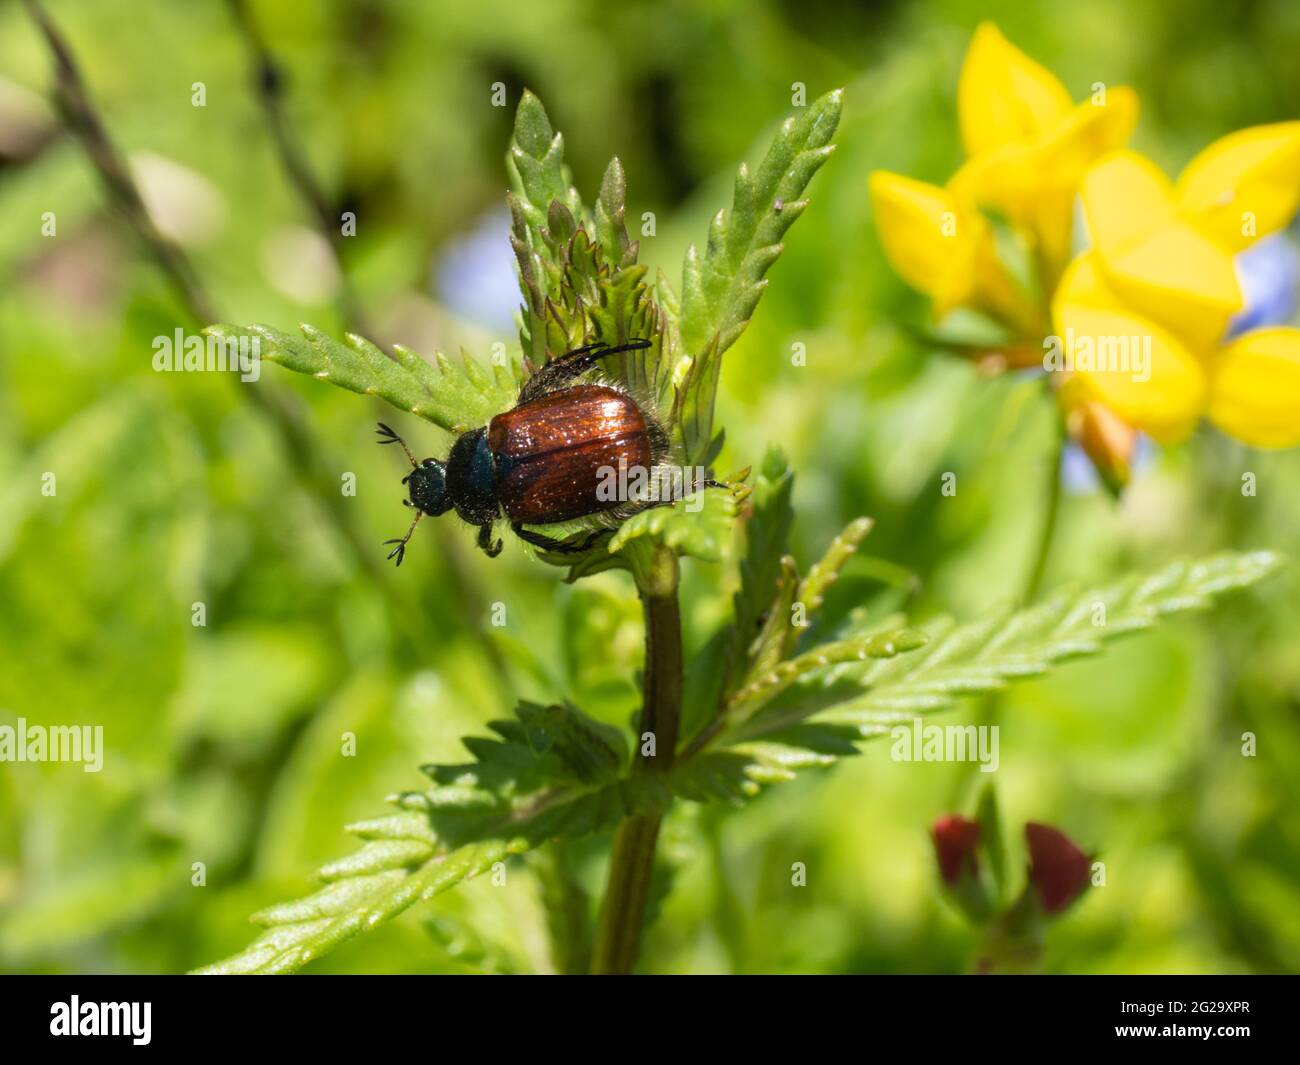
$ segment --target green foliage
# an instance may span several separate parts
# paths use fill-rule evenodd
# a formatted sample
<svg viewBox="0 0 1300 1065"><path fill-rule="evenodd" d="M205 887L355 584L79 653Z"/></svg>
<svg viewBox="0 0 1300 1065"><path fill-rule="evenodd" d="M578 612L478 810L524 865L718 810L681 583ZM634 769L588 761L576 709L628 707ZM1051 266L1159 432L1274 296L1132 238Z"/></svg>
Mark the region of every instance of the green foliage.
<svg viewBox="0 0 1300 1065"><path fill-rule="evenodd" d="M460 432L485 424L491 417L510 406L517 392L517 366L495 366L491 375L463 352L460 366L438 352L432 365L411 350L398 346L391 358L366 339L349 333L343 345L308 325L301 326L302 339L262 325L243 327L212 325L204 331L222 341L235 341L244 336L257 342L259 357L356 393L376 396L396 407L432 422L451 432Z"/></svg>
<svg viewBox="0 0 1300 1065"><path fill-rule="evenodd" d="M708 488L667 506L642 511L623 523L610 542L608 550L613 554L641 537L649 537L682 554L713 562L721 561L738 505L735 496L727 490Z"/></svg>
<svg viewBox="0 0 1300 1065"><path fill-rule="evenodd" d="M554 356L598 340L612 345L632 339L650 339L651 346L612 357L601 370L655 404L687 467L707 465L722 442L712 440L712 411L720 356L746 325L766 284L763 276L782 250L780 238L808 204L797 198L832 150L829 142L838 121L842 93L832 92L783 125L754 177L741 165L730 215L721 210L712 225L704 259L692 247L686 256L684 302L667 292L668 313L657 303L626 228L626 177L617 157L607 167L593 213L586 210L564 162L564 141L536 96L525 91L518 107L507 165L513 190L507 196L512 216L511 238L523 300L520 337L525 367L536 369ZM439 352L434 366L406 348L397 346L390 357L366 339L348 333L345 345L304 324L302 340L265 326L213 325L206 332L222 340L256 338L263 358L355 392L372 395L457 433L482 425L513 404L520 377L519 365L496 366L491 376L466 354L459 368ZM583 554L541 553L543 560L570 567L570 579L629 563L616 557L626 545L647 536L681 554L718 562L735 504L714 491L698 509L686 502L638 514L611 538L594 537L584 525L566 542L592 541ZM674 393L673 369L683 350L683 327L687 328L683 382Z"/></svg>
<svg viewBox="0 0 1300 1065"><path fill-rule="evenodd" d="M1059 662L1099 654L1105 642L1146 629L1165 615L1207 608L1215 597L1253 584L1275 571L1281 560L1269 551L1247 554L1225 553L1197 562L1177 561L1154 573L1085 592L1062 592L1031 608L957 626L946 620L932 626L928 637L907 631L880 633L829 643L782 663L731 697L697 764L686 764L679 787L686 795L749 795L760 784L793 776L795 768L825 764L853 751L857 742L887 733L893 724L950 707L959 698L998 690L1011 681L1039 676Z"/></svg>
<svg viewBox="0 0 1300 1065"><path fill-rule="evenodd" d="M51 66L20 4L4 12L1 120L19 135L7 139L0 207L0 725L104 723L101 773L72 765L0 764L0 969L28 973L184 971L240 949L260 932L287 937L293 923L251 931L246 915L303 892L302 875L340 853L338 828L373 813L421 760L474 761L457 751L522 697L553 706L568 698L601 726L626 726L639 700L641 608L620 574L568 586L508 539L492 562L476 554L453 519L425 524L402 570L376 579L342 544L319 492L295 482L305 457L267 430L261 392L288 391L279 369L226 389L221 374L152 374L150 344L190 321L154 265L138 255L87 161L38 98L49 93ZM666 398L708 358L681 342L686 295L676 263L729 197L738 159L761 160L766 130L789 97L770 71L848 84L834 160L817 177L810 205L734 355L752 361L726 376L726 444L719 426L690 430L722 470L753 464L779 439L800 477L791 495L800 519L780 549L756 562L749 626L734 625L741 565L755 523L742 490L722 563L682 566L681 607L688 663L683 754L725 701L723 649L739 647L726 699L783 661L914 619L979 617L1021 586L1040 524L1047 420L1040 384L974 374L942 349L996 348L989 321L948 319L920 338L921 302L884 263L864 183L877 167L939 182L959 164L952 97L970 28L988 12L967 0L886 23L845 5L832 20L764 0L675 9L671 40L639 29L649 8L532 7L508 28L479 12L448 18L449 5L386 4L383 34L349 33L301 0L259 7L287 78L284 115L331 207L355 207L356 236L338 241L344 285L386 337L406 334L441 377L436 348L456 375L436 423L452 430L511 404L524 373L517 345L499 404L459 381L509 332L493 264L509 113L491 106L482 70L522 70L564 128L571 173L559 199L586 229L564 252L586 309L566 326L614 336L646 331L643 285L668 340L638 390ZM1300 597L1293 572L1208 614L1116 644L985 697L951 698L961 721L1005 721L1006 825L1033 817L1103 848L1112 874L1045 942L1049 972L1283 972L1300 970L1300 840L1287 831L1300 758ZM676 801L663 819L655 883L680 870L659 927L642 942L648 972L963 972L973 944L937 892L925 825L941 811L969 807L970 765L895 765L858 728L816 717L753 739L719 734L682 760L683 775L719 765L723 797L754 779L840 764L783 792L742 806ZM262 129L237 41L223 38L210 5L148 3L150 33L98 5L44 5L67 33L108 129L143 172L151 161L175 172L160 192L173 220L215 223L177 233L224 322L311 323L342 340L360 326L338 295L339 269L278 250L319 214L297 197ZM1293 112L1300 95L1300 22L1270 19L1252 32L1228 5L1145 8L1140 24L1061 0L1034 0L1001 28L1026 52L1061 74L1096 69L1108 84L1133 83L1144 101L1138 139L1174 171L1215 136ZM1101 586L1171 558L1264 547L1290 550L1300 525L1300 452L1250 452L1211 432L1153 451L1122 502L1069 480L1044 582ZM479 877L323 954L311 972L586 971L608 840L599 833L530 850L502 888ZM324 469L357 472L358 493L341 500L365 546L404 529L391 451L369 445L367 402L328 388L293 388ZM415 793L390 829L372 824L357 851L390 835L444 861L463 845L497 854L501 839L441 841ZM860 683L834 688L871 662L811 675L766 703L749 726L825 685L828 712L868 704ZM872 515L871 538L825 571L814 560L855 515ZM395 885L415 883L416 849L365 858ZM809 856L813 889L791 909L789 855ZM182 92L201 67L211 101L201 123ZM1008 880L1022 879L1023 839L1005 834ZM931 643L878 664L927 658L948 637L926 620ZM646 209L658 233L641 239L636 265L621 265ZM1185 92L1202 83L1207 48L1226 92ZM527 240L544 261L545 190ZM405 403L426 403L425 386L401 383ZM808 367L778 357L806 339ZM339 757L339 733L355 732L356 757ZM940 497L943 471L957 471L957 497ZM488 623L487 605L508 607L508 624ZM1245 497L1240 475L1258 474L1259 495ZM206 603L207 625L195 626L192 604Z"/></svg>
<svg viewBox="0 0 1300 1065"><path fill-rule="evenodd" d="M657 403L665 403L677 332L652 297L645 266L637 266L638 244L629 240L625 223L626 180L620 160L613 159L606 170L593 213L587 212L565 166L563 135L553 129L540 99L526 91L517 109L513 141L506 160L513 190L507 196L513 219L511 244L515 253L522 296L521 344L532 365L539 366L551 357L599 339L612 345L630 339L650 339L653 347L611 358L603 371Z"/></svg>
<svg viewBox="0 0 1300 1065"><path fill-rule="evenodd" d="M705 253L701 256L693 245L688 250L683 270L681 337L684 349L695 357L684 382L681 399L683 435L688 464L707 461L713 441L713 409L721 357L745 329L767 284L764 275L784 250L781 237L809 205L802 196L811 178L835 149L830 141L839 123L843 92L836 89L815 101L802 113L785 121L753 176L743 163L738 170L731 212L720 210L711 221Z"/></svg>
<svg viewBox="0 0 1300 1065"><path fill-rule="evenodd" d="M958 698L994 690L1011 680L1040 675L1059 661L1101 653L1103 642L1148 628L1163 616L1208 607L1215 596L1256 583L1279 566L1278 557L1264 552L1246 555L1225 553L1196 563L1176 562L1151 575L1083 593L1057 594L1039 606L960 626L936 626L932 639L906 628L834 641L779 662L730 697L721 716L672 771L668 785L679 797L698 802L739 801L756 796L763 786L792 780L800 770L830 766L900 719L949 707ZM506 856L561 838L608 830L630 813L663 808L668 797L656 782L628 771L626 743L621 731L597 723L569 704L542 706L523 702L512 720L491 723L499 739L465 739L473 763L424 767L436 787L395 797L404 813L351 827L367 844L356 854L321 869L328 886L305 899L264 910L252 918L269 929L245 951L203 972L278 972L294 970L356 934L491 867ZM779 455L765 465L771 496L779 497L787 480ZM980 819L995 826L996 810L985 805Z"/></svg>
<svg viewBox="0 0 1300 1065"><path fill-rule="evenodd" d="M250 919L268 928L245 951L196 971L200 975L275 974L295 971L359 933L373 929L418 901L426 900L486 870L524 846L494 840L467 845L436 856L431 845L416 837L384 837L380 843L369 844L355 859L323 868L320 876L330 884L307 898L261 910ZM393 833L409 829L373 823L363 830Z"/></svg>
<svg viewBox="0 0 1300 1065"><path fill-rule="evenodd" d="M708 465L720 446L711 429L720 358L748 323L767 283L763 276L783 251L782 237L809 204L802 196L809 182L834 149L830 143L841 113L842 93L837 90L818 99L801 114L785 120L754 175L743 163L737 174L732 208L714 216L703 257L691 245L683 269L683 295L680 302L661 276L656 283L657 303L637 262L639 245L626 234L626 181L621 162L616 157L605 172L594 215L586 215L563 162L563 143L536 97L526 92L519 106L508 161L514 190L509 197L514 223L512 238L524 300L522 344L534 364L594 337L612 343L643 336L654 341L651 349L622 356L611 370L614 376L671 410L670 428L678 438L686 465ZM667 395L675 372L681 377L675 396Z"/></svg>
<svg viewBox="0 0 1300 1065"><path fill-rule="evenodd" d="M327 885L308 897L259 911L251 920L268 928L243 952L203 969L200 973L275 973L293 971L363 931L369 931L407 909L491 868L496 863L551 839L607 830L632 811L664 799L649 782L618 779L628 757L622 733L589 718L573 706L520 703L513 720L490 723L498 739L468 737L463 742L475 759L472 763L423 767L436 785L431 789L394 796L401 813L353 825L348 829L366 842L355 854L325 866L319 874Z"/></svg>

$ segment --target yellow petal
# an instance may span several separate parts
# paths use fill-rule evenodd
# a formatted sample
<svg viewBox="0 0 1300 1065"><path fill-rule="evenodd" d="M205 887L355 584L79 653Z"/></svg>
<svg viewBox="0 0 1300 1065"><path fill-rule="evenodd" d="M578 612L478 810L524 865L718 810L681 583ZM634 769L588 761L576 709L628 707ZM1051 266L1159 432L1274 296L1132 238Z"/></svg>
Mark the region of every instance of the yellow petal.
<svg viewBox="0 0 1300 1065"><path fill-rule="evenodd" d="M1032 212L1031 206L1037 194L1035 171L1038 156L1032 146L1026 143L1008 145L973 157L963 164L949 181L947 188L967 209L990 208L1015 223L1026 224Z"/></svg>
<svg viewBox="0 0 1300 1065"><path fill-rule="evenodd" d="M1189 223L1176 222L1159 229L1118 254L1101 257L1108 282L1133 309L1161 323L1198 351L1210 351L1221 341L1231 317L1243 307L1243 298L1230 254Z"/></svg>
<svg viewBox="0 0 1300 1065"><path fill-rule="evenodd" d="M976 155L1014 142L1035 139L1051 128L1069 112L1072 102L1066 89L1057 78L1010 43L992 23L986 21L976 30L965 59L958 86L958 110L963 141L968 155Z"/></svg>
<svg viewBox="0 0 1300 1065"><path fill-rule="evenodd" d="M1191 161L1177 181L1177 196L1182 209L1192 215L1206 232L1235 252L1241 250L1260 237L1284 227L1300 210L1300 120L1243 129L1214 142Z"/></svg>
<svg viewBox="0 0 1300 1065"><path fill-rule="evenodd" d="M1127 86L1116 86L1074 107L1062 121L1047 133L1040 145L1042 170L1040 181L1075 188L1086 170L1102 157L1121 148L1126 144L1136 125L1139 108L1138 96Z"/></svg>
<svg viewBox="0 0 1300 1065"><path fill-rule="evenodd" d="M1161 441L1171 441L1187 434L1198 419L1205 403L1206 379L1200 361L1179 339L1156 323L1126 308L1104 282L1097 253L1086 253L1069 265L1053 298L1053 316L1062 355L1068 358L1066 369L1072 368L1091 393L1128 424L1144 430Z"/></svg>
<svg viewBox="0 0 1300 1065"><path fill-rule="evenodd" d="M1080 191L1089 236L1093 246L1104 256L1111 255L1175 217L1171 185L1163 173L1148 159L1133 151L1119 151L1104 157L1085 174Z"/></svg>
<svg viewBox="0 0 1300 1065"><path fill-rule="evenodd" d="M885 171L876 171L870 176L869 183L877 229L883 248L893 268L908 284L931 297L938 315L969 300L977 282L975 266L977 245L987 228L980 216L961 210L955 196L946 189Z"/></svg>
<svg viewBox="0 0 1300 1065"><path fill-rule="evenodd" d="M1247 444L1258 448L1282 448L1300 445L1300 328L1274 327L1248 333L1229 344L1219 353L1210 390L1209 417L1220 429Z"/></svg>
<svg viewBox="0 0 1300 1065"><path fill-rule="evenodd" d="M1086 174L1080 191L1089 233L1109 287L1135 311L1163 325L1199 352L1216 348L1232 316L1242 307L1243 298L1229 251L1178 215L1168 180L1149 160L1127 150L1106 157Z"/></svg>
<svg viewBox="0 0 1300 1065"><path fill-rule="evenodd" d="M961 198L998 211L1028 234L1038 250L1046 287L1051 289L1070 257L1074 219L1074 199L1083 175L1096 160L1122 146L1136 123L1138 104L1136 94L1122 86L1108 91L1102 103L1086 102L1074 108L1044 136L1035 141L1010 144L968 159L948 185Z"/></svg>

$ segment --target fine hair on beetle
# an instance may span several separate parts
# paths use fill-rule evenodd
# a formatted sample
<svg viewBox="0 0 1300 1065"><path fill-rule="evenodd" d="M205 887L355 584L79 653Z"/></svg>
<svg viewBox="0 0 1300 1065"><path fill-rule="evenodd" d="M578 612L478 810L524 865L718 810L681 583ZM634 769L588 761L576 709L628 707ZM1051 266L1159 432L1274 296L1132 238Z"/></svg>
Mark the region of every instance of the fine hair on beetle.
<svg viewBox="0 0 1300 1065"><path fill-rule="evenodd" d="M616 345L593 342L552 359L527 378L514 407L492 418L488 425L461 433L453 443L446 461L431 457L420 461L391 427L379 422L380 444L399 444L413 468L401 481L409 488L404 504L417 510L405 536L384 543L394 545L388 556L401 566L407 544L424 515L439 516L453 509L461 519L478 528L477 545L491 558L500 553L504 543L492 539L493 524L504 518L518 538L549 553L576 554L588 550L617 525L639 511L669 503L707 487L724 487L698 468L688 485L682 467L674 465L670 437L653 402L619 382L591 374L604 358L651 347L651 340L635 339ZM596 528L579 539L561 540L530 530L525 525L548 525L587 518Z"/></svg>

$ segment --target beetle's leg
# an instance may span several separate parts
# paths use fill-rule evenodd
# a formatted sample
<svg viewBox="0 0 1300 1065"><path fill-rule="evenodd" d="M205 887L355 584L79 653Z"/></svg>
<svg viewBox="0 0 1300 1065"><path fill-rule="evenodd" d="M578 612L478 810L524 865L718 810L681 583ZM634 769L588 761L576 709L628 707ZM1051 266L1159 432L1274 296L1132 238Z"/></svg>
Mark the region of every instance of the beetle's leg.
<svg viewBox="0 0 1300 1065"><path fill-rule="evenodd" d="M388 555L387 560L396 557L395 565L400 566L403 560L406 546L423 516L423 511L418 511L405 536L399 539L391 539L384 542L385 545L392 544L396 545Z"/></svg>
<svg viewBox="0 0 1300 1065"><path fill-rule="evenodd" d="M500 554L503 548L503 541L498 539L495 544L491 543L491 537L492 527L490 523L480 526L476 544L489 558L493 558Z"/></svg>
<svg viewBox="0 0 1300 1065"><path fill-rule="evenodd" d="M381 439L377 442L381 445L395 443L399 444L405 453L413 468L418 468L418 464L409 448L401 437L390 427L381 421L378 425L377 434Z"/></svg>
<svg viewBox="0 0 1300 1065"><path fill-rule="evenodd" d="M590 344L573 350L553 359L536 372L524 385L519 398L520 403L528 402L554 391L596 364L601 359L607 356L647 348L652 343L644 338L611 347L601 343Z"/></svg>
<svg viewBox="0 0 1300 1065"><path fill-rule="evenodd" d="M606 530L597 530L574 545L524 528L522 524L515 522L511 524L512 531L522 540L544 551L560 554L575 554L584 552L591 548L601 536L606 534Z"/></svg>

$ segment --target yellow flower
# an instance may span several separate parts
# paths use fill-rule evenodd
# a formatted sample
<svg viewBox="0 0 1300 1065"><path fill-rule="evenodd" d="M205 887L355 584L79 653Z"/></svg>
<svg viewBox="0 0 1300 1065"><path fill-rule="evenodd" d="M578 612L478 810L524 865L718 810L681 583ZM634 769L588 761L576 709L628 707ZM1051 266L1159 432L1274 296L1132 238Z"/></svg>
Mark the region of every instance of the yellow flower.
<svg viewBox="0 0 1300 1065"><path fill-rule="evenodd" d="M1001 218L1034 253L1040 290L1054 322L1068 384L1061 397L1073 431L1116 482L1124 478L1135 428L1166 442L1185 436L1203 416L1237 439L1258 447L1300 446L1300 329L1272 326L1231 339L1228 329L1245 304L1234 258L1259 238L1285 227L1300 208L1300 121L1255 127L1227 135L1196 156L1174 183L1144 156L1122 149L1136 122L1138 103L1131 89L1094 84L1090 99L1076 105L1061 82L986 23L975 31L958 85L959 125L968 160L942 188L879 170L869 178L876 224L887 258L905 281L930 297L937 318L959 307L976 308L1010 326L1014 335L1002 353L1005 365L1024 365L1010 356L1038 346L1046 313L1010 274L1000 252ZM1075 198L1080 197L1091 247L1071 262Z"/></svg>
<svg viewBox="0 0 1300 1065"><path fill-rule="evenodd" d="M959 202L949 190L885 171L876 171L870 176L869 187L881 242L893 268L908 284L930 297L937 318L960 306L978 307L1003 317L1020 315L1022 300L997 258L992 231L982 214Z"/></svg>
<svg viewBox="0 0 1300 1065"><path fill-rule="evenodd" d="M1023 335L1041 332L1042 314L1010 276L997 256L994 233L982 210L990 209L1009 221L1034 250L1043 289L1050 290L1069 258L1074 200L1082 175L1093 161L1126 141L1136 121L1137 99L1129 88L1098 88L1091 100L1075 107L1065 87L1050 73L1010 44L990 22L978 27L965 60L958 87L959 121L969 160L944 188L883 171L873 173L869 182L879 237L892 266L908 283L929 296L939 317L957 306L972 306L998 317Z"/></svg>
<svg viewBox="0 0 1300 1065"><path fill-rule="evenodd" d="M1093 395L1130 424L1166 441L1184 437L1204 414L1226 433L1256 447L1286 447L1300 444L1300 330L1282 327L1259 330L1223 343L1230 321L1244 303L1232 257L1259 237L1282 228L1300 209L1300 121L1242 130L1209 145L1172 184L1149 160L1131 151L1112 153L1087 172L1080 191L1092 247L1069 266L1053 299L1053 318L1067 347L1076 344L1091 354L1074 367ZM1104 358L1128 350L1142 359Z"/></svg>
<svg viewBox="0 0 1300 1065"><path fill-rule="evenodd" d="M967 55L958 87L959 123L969 160L949 183L959 197L1002 214L1033 240L1045 286L1051 288L1069 258L1075 194L1084 172L1097 158L1125 144L1137 122L1137 96L1129 87L1096 85L1089 100L1075 106L1062 82L1010 43L991 22L978 27Z"/></svg>

